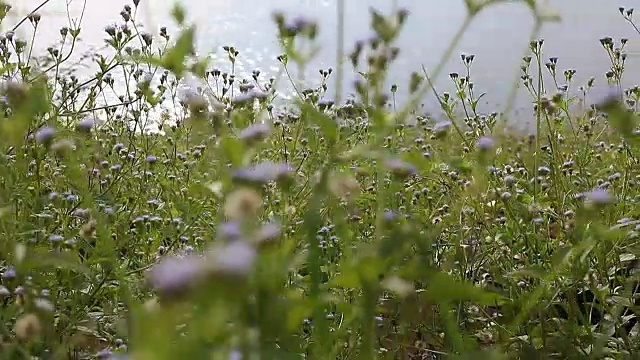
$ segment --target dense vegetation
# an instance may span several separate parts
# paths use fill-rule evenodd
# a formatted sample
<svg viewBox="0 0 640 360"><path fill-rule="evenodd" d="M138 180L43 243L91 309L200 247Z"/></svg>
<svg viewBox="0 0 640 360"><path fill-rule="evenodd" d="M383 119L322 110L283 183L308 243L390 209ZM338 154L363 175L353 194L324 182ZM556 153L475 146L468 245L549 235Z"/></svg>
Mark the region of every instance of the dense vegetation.
<svg viewBox="0 0 640 360"><path fill-rule="evenodd" d="M431 85L441 70L413 72L406 104L398 104L393 96L399 85L386 89L386 71L400 50L393 45L409 13L370 14L375 37L357 44L348 56L353 63L319 71L323 85L310 89L296 88L298 97L286 110L275 106L275 79L263 79L258 69L247 80L221 71L194 54L195 29L179 6L173 13L180 32L143 33L135 15L141 0L135 0L120 13L119 24L104 29L109 49L84 60L98 65L94 76L82 78L65 66L82 31L79 25L60 29L60 42L39 57L33 54L31 44L11 31L0 37L0 72L3 78L0 129L0 301L0 359L130 358L135 359L485 359L633 359L640 351L638 316L638 262L640 231L640 136L638 118L640 88L622 89L627 40L599 39L611 59L611 69L583 84L573 84L574 71L560 69L557 58L546 58L543 40L530 43L530 54L523 58L521 84L531 95L536 129L531 134L506 129L503 114L481 110L472 77L473 55L462 55L461 74L450 74L456 93L440 93ZM274 15L283 43L282 68L304 67L309 58L300 45L313 43L319 30L314 22ZM325 84L352 66L363 74L356 100L344 101ZM420 112L419 102L428 94L437 94L445 120ZM617 91L593 106L583 101L594 86L606 83ZM182 93L178 84L187 73L202 79L203 87ZM40 31L40 15L34 11L18 25ZM468 1L470 19L492 3ZM634 25L632 9L620 9L622 20ZM230 63L242 55L232 47L225 47ZM525 1L538 21L535 2ZM3 20L11 6L0 6ZM160 131L147 131L151 122Z"/></svg>

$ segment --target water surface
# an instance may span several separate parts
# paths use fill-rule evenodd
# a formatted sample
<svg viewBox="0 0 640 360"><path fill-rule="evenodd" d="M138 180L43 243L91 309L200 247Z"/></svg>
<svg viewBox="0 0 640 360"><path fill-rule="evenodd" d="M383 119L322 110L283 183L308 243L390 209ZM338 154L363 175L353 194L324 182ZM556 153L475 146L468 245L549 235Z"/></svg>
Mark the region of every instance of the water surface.
<svg viewBox="0 0 640 360"><path fill-rule="evenodd" d="M280 52L271 15L274 10L284 10L287 14L307 16L320 22L321 30L318 41L324 47L307 74L313 77L319 68L335 67L337 30L336 6L337 0L183 0L188 18L198 25L198 50L201 54L218 53L222 45L233 45L241 52L237 70L246 74L259 67L267 76L277 73L279 65L276 59ZM591 76L595 76L602 91L606 86L604 75L609 66L608 58L597 39L602 37L629 38L629 55L625 85L632 85L640 81L640 35L619 15L618 6L632 7L636 0L623 0L616 2L605 0L551 0L544 2L563 16L561 22L545 25L540 35L545 41L546 57L559 56L559 70L570 68L577 69L576 88ZM487 111L505 103L529 40L535 22L528 9L518 2L493 6L477 16L455 49L444 73L465 71L458 54L464 53L477 55L471 72L478 91L487 93L484 106ZM349 51L354 41L370 37L368 9L372 7L389 13L395 5L408 9L411 13L399 42L402 52L394 67L390 70L391 82L399 85L399 94L404 92L411 71L419 70L423 64L428 70L434 67L465 19L466 11L463 0L345 0L345 43ZM56 41L57 29L84 15L82 35L85 49L90 45L101 44L104 36L104 26L120 20L118 15L123 5L132 2L116 0L108 1L87 0L85 8L82 0L72 0L67 8L67 0L52 0L41 10L45 32L38 34L37 41L44 46ZM169 15L173 2L161 0L141 0L138 17L154 34L162 26L174 27ZM18 14L23 14L37 5L40 0L20 0L15 7ZM445 75L437 83L439 91L453 90ZM348 67L345 73L345 91L357 76ZM529 102L522 90L517 102L518 108L530 108ZM222 61L213 64L224 69L227 64ZM27 34L30 30L28 24L22 27Z"/></svg>

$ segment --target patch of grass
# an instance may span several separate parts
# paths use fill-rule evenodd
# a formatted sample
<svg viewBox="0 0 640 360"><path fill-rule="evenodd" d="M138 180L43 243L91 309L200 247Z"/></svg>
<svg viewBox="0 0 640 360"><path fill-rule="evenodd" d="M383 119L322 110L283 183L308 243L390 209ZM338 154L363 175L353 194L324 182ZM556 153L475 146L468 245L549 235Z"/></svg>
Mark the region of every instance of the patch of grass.
<svg viewBox="0 0 640 360"><path fill-rule="evenodd" d="M352 67L362 75L355 100L331 99L326 84L334 69L320 69L321 86L304 90L289 76L299 97L285 109L274 106L277 79L263 79L258 69L247 80L219 70L193 55L197 29L188 22L188 13L177 6L173 12L179 33L145 34L136 19L138 0L122 9L120 24L105 27L107 49L84 60L97 66L95 74L83 79L66 67L80 33L80 26L60 29L61 41L40 58L32 54L29 43L11 32L0 37L0 73L3 79L0 128L0 274L0 359L83 359L88 358L191 359L512 359L632 359L638 355L638 264L640 231L639 88L621 89L627 40L600 39L612 63L604 78L616 92L591 107L586 100L597 79L574 85L574 70L558 69L558 59L545 57L543 40L532 41L522 64L521 85L531 93L536 130L530 135L503 125L501 114L480 109L481 95L472 78L473 55L462 55L461 73L449 74L456 93L439 93L432 85L442 69L414 71L406 104L394 97L398 85L385 89L386 71L400 50L393 45L409 13L400 10L390 15L370 12L375 37L357 44L349 55ZM304 69L315 51L318 26L311 20L290 21L280 14L274 15L284 51L279 58L286 79L293 65ZM446 122L422 113L416 105L430 91L438 97ZM185 91L179 86L186 73L201 79L202 86ZM469 2L469 22L491 2ZM32 12L22 24L39 31L40 16ZM224 48L232 65L241 54L231 46ZM634 26L631 9L619 9L625 20ZM536 15L536 3L524 1Z"/></svg>

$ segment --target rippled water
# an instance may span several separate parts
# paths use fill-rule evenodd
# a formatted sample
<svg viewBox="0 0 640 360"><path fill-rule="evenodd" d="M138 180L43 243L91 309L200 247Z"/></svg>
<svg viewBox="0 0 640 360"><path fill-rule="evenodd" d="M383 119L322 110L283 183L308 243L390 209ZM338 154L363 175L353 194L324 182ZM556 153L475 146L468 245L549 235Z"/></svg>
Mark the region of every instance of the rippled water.
<svg viewBox="0 0 640 360"><path fill-rule="evenodd" d="M317 68L335 66L337 29L336 8L337 0L183 0L189 18L198 25L198 49L201 54L216 52L223 45L233 45L241 52L237 70L248 73L257 68L267 75L276 73L278 69L276 58L280 53L271 16L273 10L282 10L293 15L304 15L318 20L321 26L319 41L324 48L310 69L309 75L317 74ZM559 57L559 69L576 68L578 84L595 75L599 84L607 85L603 74L608 68L608 57L597 40L604 36L630 38L626 85L632 85L640 79L640 36L619 15L618 6L632 7L638 0L548 0L548 5L562 14L562 22L545 25L541 34L545 41L546 55ZM345 0L346 16L345 41L349 51L354 41L370 36L368 7L390 12L395 5L409 9L411 14L400 40L401 55L391 72L391 82L399 84L401 93L408 80L410 71L420 70L421 65L431 68L437 63L465 18L464 0ZM473 73L477 89L487 93L487 107L504 104L514 79L519 73L520 60L526 48L534 22L527 8L519 3L507 3L487 9L476 18L462 39L444 73L464 70L458 56L461 52L476 54ZM116 0L107 1L87 0L83 21L83 38L85 44L101 44L104 26L119 20L119 13L123 5L132 2ZM67 0L51 0L43 9L45 32L39 34L38 44L48 44L55 41L58 28L67 24L66 6ZM154 33L161 26L173 26L169 16L173 2L162 0L141 0L139 17ZM24 13L36 6L39 0L14 0L18 12ZM69 9L73 19L82 14L83 0L72 0ZM445 76L437 84L440 91L452 90ZM345 90L356 76L347 70L345 78ZM526 97L519 97L519 107L528 106Z"/></svg>

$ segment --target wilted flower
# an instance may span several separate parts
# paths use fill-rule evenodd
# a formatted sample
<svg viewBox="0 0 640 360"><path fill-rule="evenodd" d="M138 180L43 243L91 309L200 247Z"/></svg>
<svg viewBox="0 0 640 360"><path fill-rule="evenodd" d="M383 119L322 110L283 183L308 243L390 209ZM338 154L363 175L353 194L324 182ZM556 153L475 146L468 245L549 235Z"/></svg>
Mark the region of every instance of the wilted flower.
<svg viewBox="0 0 640 360"><path fill-rule="evenodd" d="M234 220L239 220L256 215L262 204L262 200L260 194L255 190L248 188L240 188L230 193L227 197L224 206L224 213L227 218Z"/></svg>
<svg viewBox="0 0 640 360"><path fill-rule="evenodd" d="M355 178L348 176L335 174L329 177L328 182L329 191L335 196L341 199L349 201L354 199L358 195L360 191L360 186L359 182Z"/></svg>
<svg viewBox="0 0 640 360"><path fill-rule="evenodd" d="M397 159L391 159L387 160L385 164L389 171L396 176L405 178L411 176L417 172L417 168L413 165L404 161Z"/></svg>
<svg viewBox="0 0 640 360"><path fill-rule="evenodd" d="M24 340L36 338L40 334L41 330L41 324L39 318L35 314L31 313L23 315L16 320L15 327L15 333L17 337Z"/></svg>
<svg viewBox="0 0 640 360"><path fill-rule="evenodd" d="M76 149L76 147L72 140L68 139L62 139L55 142L51 145L51 149L56 155L60 156L64 156L68 154L70 152Z"/></svg>
<svg viewBox="0 0 640 360"><path fill-rule="evenodd" d="M116 32L116 26L114 25L110 25L106 27L104 29L107 34L111 36L115 36Z"/></svg>
<svg viewBox="0 0 640 360"><path fill-rule="evenodd" d="M452 125L453 124L449 121L443 121L436 123L433 129L433 133L438 137L440 137L444 136L448 132Z"/></svg>

